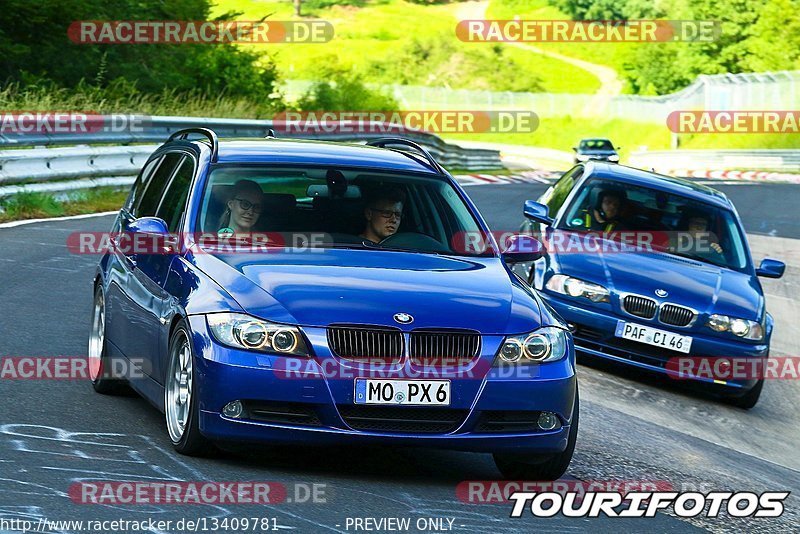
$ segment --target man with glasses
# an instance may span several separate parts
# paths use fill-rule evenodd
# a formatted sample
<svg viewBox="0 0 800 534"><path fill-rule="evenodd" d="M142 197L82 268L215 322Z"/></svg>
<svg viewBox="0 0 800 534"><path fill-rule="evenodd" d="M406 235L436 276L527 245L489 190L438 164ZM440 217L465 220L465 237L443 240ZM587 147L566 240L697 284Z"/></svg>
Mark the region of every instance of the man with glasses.
<svg viewBox="0 0 800 534"><path fill-rule="evenodd" d="M401 221L405 194L400 188L393 187L379 192L368 202L364 212L366 227L359 237L374 243L379 243L397 232Z"/></svg>

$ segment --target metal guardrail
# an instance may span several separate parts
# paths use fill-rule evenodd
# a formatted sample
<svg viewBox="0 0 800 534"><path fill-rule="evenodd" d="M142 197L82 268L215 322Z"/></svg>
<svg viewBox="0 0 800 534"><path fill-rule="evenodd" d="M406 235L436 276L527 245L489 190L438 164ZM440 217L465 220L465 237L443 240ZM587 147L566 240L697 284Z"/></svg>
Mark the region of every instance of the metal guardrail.
<svg viewBox="0 0 800 534"><path fill-rule="evenodd" d="M629 158L629 164L635 167L646 168L654 168L660 172L665 172L679 170L732 170L736 169L790 172L800 171L800 150L760 149L722 149L720 150L681 150L659 151L642 151L633 153Z"/></svg>
<svg viewBox="0 0 800 534"><path fill-rule="evenodd" d="M159 145L167 140L171 134L181 129L193 127L212 128L221 138L242 137L263 137L273 126L273 120L223 119L161 116L147 118L145 125L137 131L112 132L108 131L79 134L0 134L0 147L17 147L38 146L30 149L24 148L0 151L0 186L31 184L98 177L132 176L136 174L149 156ZM446 142L434 134L422 132L402 132L400 136L413 140L427 149L439 163L446 167L473 170L502 167L499 150L466 148ZM322 133L289 135L285 137L344 142L365 142L397 133ZM3 187L0 191L1 197L19 189ZM46 188L28 187L50 191L60 190L51 184ZM77 188L75 183L70 183L64 190ZM93 143L115 146L88 146ZM57 145L79 145L65 147ZM46 146L55 148L40 148Z"/></svg>

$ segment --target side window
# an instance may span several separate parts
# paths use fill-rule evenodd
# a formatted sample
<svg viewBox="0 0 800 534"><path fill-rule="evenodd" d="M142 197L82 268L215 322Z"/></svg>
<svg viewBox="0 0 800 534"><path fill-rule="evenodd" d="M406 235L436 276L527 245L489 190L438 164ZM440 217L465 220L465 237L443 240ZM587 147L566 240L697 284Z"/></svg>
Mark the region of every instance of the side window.
<svg viewBox="0 0 800 534"><path fill-rule="evenodd" d="M541 201L547 205L549 209L549 213L551 217L555 217L558 212L561 208L572 189L583 173L583 167L578 166L566 173L544 196Z"/></svg>
<svg viewBox="0 0 800 534"><path fill-rule="evenodd" d="M145 186L149 181L153 172L163 157L157 157L147 162L137 178L131 190L131 192L125 204L126 209L133 214L133 207L139 204L144 191Z"/></svg>
<svg viewBox="0 0 800 534"><path fill-rule="evenodd" d="M187 156L183 160L176 173L167 187L157 211L156 216L166 221L170 232L177 231L181 216L186 207L190 186L194 171L194 164L193 159Z"/></svg>
<svg viewBox="0 0 800 534"><path fill-rule="evenodd" d="M158 167L149 181L145 184L145 188L138 205L135 205L134 217L143 217L154 216L161 199L163 191L176 166L183 156L179 153L168 153L163 158L161 163Z"/></svg>

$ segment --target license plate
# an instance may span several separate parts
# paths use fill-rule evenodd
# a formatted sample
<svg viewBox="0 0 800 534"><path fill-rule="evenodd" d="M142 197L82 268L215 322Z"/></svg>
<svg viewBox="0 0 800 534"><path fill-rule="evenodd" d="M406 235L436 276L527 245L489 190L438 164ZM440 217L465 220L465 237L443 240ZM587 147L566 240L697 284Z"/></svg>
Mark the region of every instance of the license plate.
<svg viewBox="0 0 800 534"><path fill-rule="evenodd" d="M450 380L385 380L357 378L355 382L355 391L354 398L356 404L420 405L450 405Z"/></svg>
<svg viewBox="0 0 800 534"><path fill-rule="evenodd" d="M617 324L615 336L634 341L683 353L689 353L692 342L692 337L681 335L647 326L627 322L619 320Z"/></svg>

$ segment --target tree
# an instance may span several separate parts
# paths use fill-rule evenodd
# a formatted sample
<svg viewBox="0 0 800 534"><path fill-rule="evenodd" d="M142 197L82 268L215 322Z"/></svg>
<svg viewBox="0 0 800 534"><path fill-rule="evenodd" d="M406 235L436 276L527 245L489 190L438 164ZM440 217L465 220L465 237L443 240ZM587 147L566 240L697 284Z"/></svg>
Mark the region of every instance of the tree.
<svg viewBox="0 0 800 534"><path fill-rule="evenodd" d="M168 2L142 2L138 0L40 0L34 3L27 0L5 0L0 15L0 82L16 82L24 85L40 82L54 83L62 87L74 87L83 82L106 88L119 79L131 82L124 86L146 93L157 93L167 90L179 92L202 90L211 93L269 99L277 79L277 70L269 59L227 44L77 44L68 39L67 30L72 21L89 20L173 20L196 21L210 19L211 0L172 0ZM236 13L228 13L222 18L232 18Z"/></svg>

